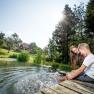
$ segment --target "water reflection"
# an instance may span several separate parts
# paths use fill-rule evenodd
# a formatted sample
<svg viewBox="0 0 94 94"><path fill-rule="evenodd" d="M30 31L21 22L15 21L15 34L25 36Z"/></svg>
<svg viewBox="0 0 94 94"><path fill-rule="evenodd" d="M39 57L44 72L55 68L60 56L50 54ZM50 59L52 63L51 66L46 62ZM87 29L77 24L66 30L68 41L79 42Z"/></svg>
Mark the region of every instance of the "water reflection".
<svg viewBox="0 0 94 94"><path fill-rule="evenodd" d="M57 83L57 81L55 77L58 74L56 73L52 73L48 72L48 69L47 68L39 67L12 67L10 68L0 68L0 94L33 94L39 91L40 89L51 86Z"/></svg>

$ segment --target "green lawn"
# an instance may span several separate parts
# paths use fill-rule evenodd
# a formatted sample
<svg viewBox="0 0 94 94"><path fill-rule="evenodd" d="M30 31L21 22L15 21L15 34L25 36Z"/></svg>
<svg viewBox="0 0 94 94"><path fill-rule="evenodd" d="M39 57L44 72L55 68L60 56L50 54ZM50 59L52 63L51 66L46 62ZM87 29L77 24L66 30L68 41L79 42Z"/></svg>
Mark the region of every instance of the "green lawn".
<svg viewBox="0 0 94 94"><path fill-rule="evenodd" d="M0 48L0 58L8 58L10 55L15 54L20 54L17 52L15 52L11 50L8 54L8 50Z"/></svg>

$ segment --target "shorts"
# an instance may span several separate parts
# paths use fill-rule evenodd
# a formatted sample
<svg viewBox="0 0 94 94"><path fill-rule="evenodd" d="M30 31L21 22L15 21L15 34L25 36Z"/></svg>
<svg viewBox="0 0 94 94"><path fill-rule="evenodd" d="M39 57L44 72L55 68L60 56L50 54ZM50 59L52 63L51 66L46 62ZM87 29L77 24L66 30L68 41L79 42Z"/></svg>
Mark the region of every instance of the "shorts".
<svg viewBox="0 0 94 94"><path fill-rule="evenodd" d="M77 80L88 82L93 82L94 84L94 79L90 77L84 73L82 73L77 77L74 79Z"/></svg>

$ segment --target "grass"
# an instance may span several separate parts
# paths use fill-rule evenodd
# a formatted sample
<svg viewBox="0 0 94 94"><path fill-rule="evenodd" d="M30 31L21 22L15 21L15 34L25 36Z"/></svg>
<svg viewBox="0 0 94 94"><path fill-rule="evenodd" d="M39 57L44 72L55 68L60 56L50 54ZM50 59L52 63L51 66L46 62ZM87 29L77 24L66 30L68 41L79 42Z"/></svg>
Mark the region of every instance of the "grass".
<svg viewBox="0 0 94 94"><path fill-rule="evenodd" d="M4 58L8 57L8 51L4 49L0 48L0 58Z"/></svg>
<svg viewBox="0 0 94 94"><path fill-rule="evenodd" d="M0 58L7 58L11 55L15 54L19 54L19 52L15 52L11 50L8 54L8 50L0 48Z"/></svg>

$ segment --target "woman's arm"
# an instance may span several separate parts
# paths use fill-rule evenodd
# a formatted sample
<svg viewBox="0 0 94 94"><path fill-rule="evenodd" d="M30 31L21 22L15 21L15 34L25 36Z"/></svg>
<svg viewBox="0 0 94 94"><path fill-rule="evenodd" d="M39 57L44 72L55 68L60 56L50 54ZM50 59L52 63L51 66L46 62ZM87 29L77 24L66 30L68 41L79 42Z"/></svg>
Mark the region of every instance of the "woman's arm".
<svg viewBox="0 0 94 94"><path fill-rule="evenodd" d="M85 72L83 71L87 68L85 67L87 66L83 65L81 67L68 74L67 75L67 79L71 80L72 79L73 79L78 76L83 72Z"/></svg>

